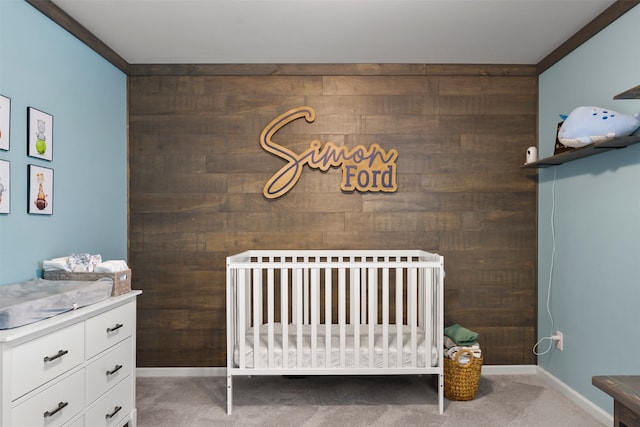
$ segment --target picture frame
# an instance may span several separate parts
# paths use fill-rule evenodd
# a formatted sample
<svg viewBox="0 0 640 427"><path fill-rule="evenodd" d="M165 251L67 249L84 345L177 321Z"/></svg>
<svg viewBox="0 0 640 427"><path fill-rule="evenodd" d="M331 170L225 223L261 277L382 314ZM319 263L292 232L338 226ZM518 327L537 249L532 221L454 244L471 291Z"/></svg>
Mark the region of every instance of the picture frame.
<svg viewBox="0 0 640 427"><path fill-rule="evenodd" d="M5 96L0 95L0 150L9 151L10 147L10 129L11 107L11 99Z"/></svg>
<svg viewBox="0 0 640 427"><path fill-rule="evenodd" d="M50 168L30 164L28 167L28 204L27 211L29 214L48 215L53 215L54 187L54 170Z"/></svg>
<svg viewBox="0 0 640 427"><path fill-rule="evenodd" d="M10 205L11 197L10 192L11 188L10 177L11 179L10 168L10 162L6 160L0 160L0 214L10 214Z"/></svg>
<svg viewBox="0 0 640 427"><path fill-rule="evenodd" d="M47 113L32 107L27 107L27 112L28 132L27 130L28 140L28 156L45 160L52 161L54 140L53 136L53 116Z"/></svg>

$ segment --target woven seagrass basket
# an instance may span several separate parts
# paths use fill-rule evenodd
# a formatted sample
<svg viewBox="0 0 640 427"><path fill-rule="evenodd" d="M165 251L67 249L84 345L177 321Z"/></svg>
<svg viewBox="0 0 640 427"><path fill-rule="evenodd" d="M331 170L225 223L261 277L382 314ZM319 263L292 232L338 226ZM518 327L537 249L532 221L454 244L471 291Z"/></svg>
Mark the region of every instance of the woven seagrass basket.
<svg viewBox="0 0 640 427"><path fill-rule="evenodd" d="M47 270L43 271L43 279L52 280L90 281L95 281L105 277L111 278L113 281L113 285L112 296L122 295L131 291L131 270L130 269L119 272L107 272L103 273L87 272L69 272L62 270Z"/></svg>
<svg viewBox="0 0 640 427"><path fill-rule="evenodd" d="M444 394L447 399L457 401L464 401L473 400L477 394L481 372L483 358L475 358L470 350L463 349L457 353L454 359L444 358ZM469 354L470 359L468 363L463 365L458 361L459 357L465 353Z"/></svg>

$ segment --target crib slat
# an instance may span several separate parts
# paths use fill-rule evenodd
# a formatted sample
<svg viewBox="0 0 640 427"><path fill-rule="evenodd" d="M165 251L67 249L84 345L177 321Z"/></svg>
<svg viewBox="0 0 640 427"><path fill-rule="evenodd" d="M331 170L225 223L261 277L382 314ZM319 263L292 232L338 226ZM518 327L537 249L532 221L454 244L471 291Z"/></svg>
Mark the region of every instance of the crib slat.
<svg viewBox="0 0 640 427"><path fill-rule="evenodd" d="M366 271L363 267L360 271L361 276L360 287L360 304L359 306L361 311L360 316L360 323L364 326L367 322L367 316L368 312L367 307L367 288Z"/></svg>
<svg viewBox="0 0 640 427"><path fill-rule="evenodd" d="M396 268L396 319L396 367L401 368L403 364L403 305L404 268Z"/></svg>
<svg viewBox="0 0 640 427"><path fill-rule="evenodd" d="M268 365L270 369L274 367L274 294L274 270L270 267L267 271L267 314L268 336Z"/></svg>
<svg viewBox="0 0 640 427"><path fill-rule="evenodd" d="M389 268L383 268L382 271L382 346L383 350L382 361L382 367L387 369L389 360L389 320Z"/></svg>
<svg viewBox="0 0 640 427"><path fill-rule="evenodd" d="M282 368L284 369L288 368L288 313L289 309L288 294L289 291L288 286L288 269L281 269L280 272L281 304L281 309L280 318L282 333Z"/></svg>
<svg viewBox="0 0 640 427"><path fill-rule="evenodd" d="M321 269L319 268L315 270L317 270L317 278L315 292L312 303L316 305L315 314L315 320L313 319L311 320L319 326L321 325L321 315L322 317L321 308Z"/></svg>
<svg viewBox="0 0 640 427"><path fill-rule="evenodd" d="M353 287L355 282L356 268L350 268L349 271L350 276L349 279L349 289L347 293L351 296L349 298L350 304L349 309L348 314L349 312L349 324L354 325L359 322L359 319L354 316L355 311L358 304L358 301L353 298L354 292Z"/></svg>
<svg viewBox="0 0 640 427"><path fill-rule="evenodd" d="M351 283L353 293L352 298L354 302L354 310L351 314L355 320L354 325L354 368L360 368L360 359L361 321L360 304L357 302L361 301L360 293L361 289L361 285L362 270L357 268L353 268L354 275L354 279Z"/></svg>
<svg viewBox="0 0 640 427"><path fill-rule="evenodd" d="M246 351L245 342L246 323L245 304L246 299L245 294L246 287L245 283L246 279L245 274L245 269L238 269L238 284L237 288L238 298L236 302L238 317L238 336L239 358L238 364L240 369L244 369L246 367L245 360Z"/></svg>
<svg viewBox="0 0 640 427"><path fill-rule="evenodd" d="M418 326L423 327L424 329L425 321L425 306L426 294L425 283L426 269L420 268L418 272Z"/></svg>
<svg viewBox="0 0 640 427"><path fill-rule="evenodd" d="M312 301L310 302L311 330L311 365L314 370L317 366L317 329L319 305L317 287L318 289L319 274L319 270L314 268L310 270L310 293L312 297Z"/></svg>
<svg viewBox="0 0 640 427"><path fill-rule="evenodd" d="M375 323L374 319L376 315L376 307L374 307L375 301L375 294L377 294L377 284L375 272L375 268L369 268L367 273L368 277L368 310L369 314L368 321L368 364L369 368L374 368L375 348L374 344L375 336L374 329Z"/></svg>
<svg viewBox="0 0 640 427"><path fill-rule="evenodd" d="M410 277L408 281L410 286L409 290L409 299L408 308L410 311L410 324L411 336L410 340L411 344L411 367L415 368L417 363L417 285L417 268L410 268Z"/></svg>
<svg viewBox="0 0 640 427"><path fill-rule="evenodd" d="M296 366L300 369L303 365L303 321L302 312L303 308L302 293L299 288L303 285L302 277L303 275L303 271L300 267L294 270L295 278L293 285L296 290L297 288L296 297L296 317L295 321L296 329L296 357L297 355Z"/></svg>
<svg viewBox="0 0 640 427"><path fill-rule="evenodd" d="M261 366L260 359L261 354L260 343L260 329L262 321L262 316L261 312L262 304L262 270L257 268L253 270L253 342L254 368L257 369Z"/></svg>
<svg viewBox="0 0 640 427"><path fill-rule="evenodd" d="M339 346L340 368L345 368L346 335L346 276L344 268L339 268L338 273L338 306L339 314L338 318L339 326Z"/></svg>
<svg viewBox="0 0 640 427"><path fill-rule="evenodd" d="M303 324L307 325L309 324L310 306L310 298L309 281L310 269L306 268L303 271L303 307L304 317ZM308 257L304 257L304 262L308 261Z"/></svg>
<svg viewBox="0 0 640 427"><path fill-rule="evenodd" d="M422 286L424 294L424 299L425 299L423 311L423 322L427 319L429 319L429 307L433 307L433 269L426 269L423 271ZM431 317L427 324L423 323L423 327L425 334L425 366L427 367L431 366L431 347L434 343L433 338L433 328L436 321L436 317Z"/></svg>
<svg viewBox="0 0 640 427"><path fill-rule="evenodd" d="M245 308L244 312L246 317L245 318L245 325L250 328L252 324L252 307L251 302L252 298L251 295L252 289L251 291L252 273L253 269L247 269L247 273L245 278L246 282L242 285L245 287L245 298L244 302L245 304Z"/></svg>
<svg viewBox="0 0 640 427"><path fill-rule="evenodd" d="M374 326L379 324L378 317L378 290L379 284L378 279L379 267L375 267L370 270L372 270L372 276L371 280L373 284L373 301L372 310L370 311L370 315L369 319L373 322Z"/></svg>
<svg viewBox="0 0 640 427"><path fill-rule="evenodd" d="M292 325L297 323L297 312L296 305L298 300L297 295L298 297L299 290L296 284L296 272L295 274L296 269L292 267L291 274L291 282L292 280L291 289L291 297L290 301L291 307L291 321Z"/></svg>
<svg viewBox="0 0 640 427"><path fill-rule="evenodd" d="M332 365L331 338L332 315L333 311L332 302L332 270L329 268L325 268L325 367L329 369Z"/></svg>

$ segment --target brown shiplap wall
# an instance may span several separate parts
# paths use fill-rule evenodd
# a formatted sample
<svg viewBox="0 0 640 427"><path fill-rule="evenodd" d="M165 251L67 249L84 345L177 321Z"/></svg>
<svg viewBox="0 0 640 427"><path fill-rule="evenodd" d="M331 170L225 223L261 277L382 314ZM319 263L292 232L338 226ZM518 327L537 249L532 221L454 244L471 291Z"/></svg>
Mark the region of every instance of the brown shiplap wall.
<svg viewBox="0 0 640 427"><path fill-rule="evenodd" d="M536 146L537 106L537 78L534 67L470 66L272 66L258 65L238 67L132 67L129 83L130 242L129 261L135 274L135 287L144 291L139 300L138 333L138 365L142 367L169 366L225 366L225 256L249 249L373 249L411 248L435 251L446 256L445 324L459 323L480 333L486 364L536 364L531 349L536 340L536 171L521 168L527 146ZM306 168L293 191L274 201L262 196L263 183L285 163L262 149L257 141L261 131L277 115L304 104L314 108L318 116L313 124L299 120L278 131L273 140L299 153L314 139L348 145L377 143L385 149L398 149L396 194L340 192L341 171L337 168L324 173Z"/></svg>

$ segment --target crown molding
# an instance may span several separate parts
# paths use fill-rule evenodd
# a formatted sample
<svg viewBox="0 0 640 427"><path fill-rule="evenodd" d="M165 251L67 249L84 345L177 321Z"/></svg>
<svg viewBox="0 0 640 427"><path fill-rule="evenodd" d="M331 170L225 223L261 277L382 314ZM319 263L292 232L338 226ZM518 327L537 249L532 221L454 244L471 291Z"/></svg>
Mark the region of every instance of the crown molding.
<svg viewBox="0 0 640 427"><path fill-rule="evenodd" d="M537 73L541 74L591 38L640 3L638 0L618 0L557 48L540 61L537 65Z"/></svg>
<svg viewBox="0 0 640 427"><path fill-rule="evenodd" d="M117 68L128 75L129 71L129 63L121 57L92 33L50 0L24 0L29 4L81 41Z"/></svg>

